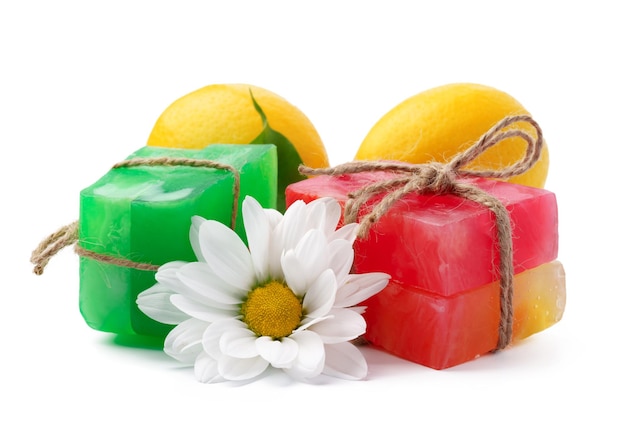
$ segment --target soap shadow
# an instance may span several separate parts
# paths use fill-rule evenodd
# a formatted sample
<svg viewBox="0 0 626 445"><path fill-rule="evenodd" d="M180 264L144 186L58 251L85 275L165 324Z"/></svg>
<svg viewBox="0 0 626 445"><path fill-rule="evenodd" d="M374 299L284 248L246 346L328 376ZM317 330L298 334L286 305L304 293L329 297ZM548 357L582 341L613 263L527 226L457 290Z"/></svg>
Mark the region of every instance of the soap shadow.
<svg viewBox="0 0 626 445"><path fill-rule="evenodd" d="M368 373L367 380L376 380L382 378L392 378L401 375L414 375L418 373L437 372L429 368L424 366L399 357L392 354L379 347L370 344L359 346L368 364Z"/></svg>
<svg viewBox="0 0 626 445"><path fill-rule="evenodd" d="M369 364L368 380L404 375L414 375L427 373L434 374L461 374L488 373L492 372L499 373L506 370L521 371L530 369L535 371L539 366L545 369L556 365L562 360L562 353L558 343L558 339L547 336L532 336L528 338L516 341L514 345L502 351L487 353L470 361L449 368L438 370L398 357L376 346L370 344L359 346Z"/></svg>
<svg viewBox="0 0 626 445"><path fill-rule="evenodd" d="M105 343L112 345L138 349L159 350L163 350L163 339L161 338L148 336L117 334L112 334Z"/></svg>
<svg viewBox="0 0 626 445"><path fill-rule="evenodd" d="M556 341L547 336L543 338L531 337L516 341L513 345L503 350L485 354L473 360L439 371L448 374L498 372L508 370L512 370L517 372L527 370L536 371L540 368L544 369L557 365L562 359L561 352Z"/></svg>

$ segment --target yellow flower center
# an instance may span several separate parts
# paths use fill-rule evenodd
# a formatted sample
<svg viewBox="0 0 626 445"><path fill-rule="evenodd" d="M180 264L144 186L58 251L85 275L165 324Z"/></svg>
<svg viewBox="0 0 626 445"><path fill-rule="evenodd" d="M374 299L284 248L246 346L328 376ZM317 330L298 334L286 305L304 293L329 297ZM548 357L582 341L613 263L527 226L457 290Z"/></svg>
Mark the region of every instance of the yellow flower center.
<svg viewBox="0 0 626 445"><path fill-rule="evenodd" d="M302 317L302 305L300 300L286 285L276 281L272 281L267 284L258 287L249 292L247 300L243 304L241 310L243 320L254 333L260 336L268 336L274 338L287 337L297 327Z"/></svg>

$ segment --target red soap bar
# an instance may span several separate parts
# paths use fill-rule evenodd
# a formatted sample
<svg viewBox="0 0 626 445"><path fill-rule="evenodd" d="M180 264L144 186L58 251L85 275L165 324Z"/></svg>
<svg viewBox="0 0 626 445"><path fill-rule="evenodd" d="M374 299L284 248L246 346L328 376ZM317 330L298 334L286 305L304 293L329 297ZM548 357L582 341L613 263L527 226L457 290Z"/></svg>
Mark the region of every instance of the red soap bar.
<svg viewBox="0 0 626 445"><path fill-rule="evenodd" d="M474 359L495 349L497 344L499 320L499 283L495 282L475 289L444 297L392 281L384 290L364 303L367 308L364 314L367 324L366 338L369 342L405 359L436 369L448 368ZM556 324L563 315L566 300L565 273L560 262L554 261L514 276L514 306L513 343Z"/></svg>
<svg viewBox="0 0 626 445"><path fill-rule="evenodd" d="M493 213L482 205L451 195L442 195L411 193L400 200L373 226L367 239L356 240L354 270L358 273L377 271L389 273L394 281L429 291L442 296L449 296L499 280L499 254ZM466 179L501 201L509 211L513 234L514 270L516 274L556 259L558 251L558 221L555 195L549 191L505 182L485 179ZM287 205L299 199L309 202L317 198L326 196L335 197L343 206L349 193L374 181L392 178L395 173L381 172L369 172L334 176L319 176L292 184L286 190ZM361 209L360 216L366 213L382 198L379 194Z"/></svg>

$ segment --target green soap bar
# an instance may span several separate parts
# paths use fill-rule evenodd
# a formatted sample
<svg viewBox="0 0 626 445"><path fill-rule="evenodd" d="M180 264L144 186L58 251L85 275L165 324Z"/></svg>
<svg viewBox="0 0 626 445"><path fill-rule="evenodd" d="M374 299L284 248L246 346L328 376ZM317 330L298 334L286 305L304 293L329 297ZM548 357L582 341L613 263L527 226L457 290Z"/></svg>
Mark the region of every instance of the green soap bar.
<svg viewBox="0 0 626 445"><path fill-rule="evenodd" d="M79 246L90 251L136 262L158 265L175 260L196 261L189 240L191 217L197 215L230 225L232 212L234 175L230 171L203 167L179 166L137 166L113 169L92 185L80 192ZM165 336L172 327L158 323L143 314L134 303L138 294L155 283L154 273L110 264L83 256L80 260L80 311L87 324L96 330L121 334L135 334L155 336ZM145 147L130 155L128 159L168 157L211 160L230 165L240 172L240 191L235 231L246 242L241 211L241 203L246 195L252 196L265 208L276 208L277 172L277 158L275 145L254 145L213 145L201 150Z"/></svg>

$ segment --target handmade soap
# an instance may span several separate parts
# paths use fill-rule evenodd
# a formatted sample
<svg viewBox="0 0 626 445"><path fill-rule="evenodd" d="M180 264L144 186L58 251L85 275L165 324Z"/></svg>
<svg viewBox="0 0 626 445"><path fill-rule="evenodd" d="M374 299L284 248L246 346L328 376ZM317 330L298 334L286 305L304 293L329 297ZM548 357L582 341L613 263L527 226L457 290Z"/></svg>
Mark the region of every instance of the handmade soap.
<svg viewBox="0 0 626 445"><path fill-rule="evenodd" d="M173 260L195 261L189 240L191 216L198 215L230 225L232 215L234 174L227 170L193 166L174 166L154 165L112 169L94 184L82 190L80 195L79 246L88 251L141 263L160 265ZM122 334L135 334L164 336L171 327L160 324L147 317L137 307L135 301L138 294L155 283L154 272L119 266L81 256L80 263L80 310L87 324L97 330ZM241 216L241 202L246 195L252 196L264 207L274 208L276 204L277 161L275 147L271 145L213 145L201 150L172 149L145 147L132 154L128 159L172 157L215 161L232 166L240 173L240 193L235 231L245 240L245 233Z"/></svg>
<svg viewBox="0 0 626 445"><path fill-rule="evenodd" d="M495 241L495 222L493 213L484 206L455 196L411 193L399 201L373 226L368 239L355 242L355 270L360 273L373 271L388 272L396 281L443 295L451 295L486 284L498 279L499 252ZM547 190L527 187L500 181L481 179L466 180L475 184L502 202L509 211L513 233L514 269L518 273L556 259L558 250L557 208L555 195ZM287 190L287 204L300 199L308 202L321 196L331 196L345 204L348 193L376 180L390 178L392 174L384 172L369 172L334 177L320 176L290 185ZM381 200L379 195L368 203L372 205ZM368 205L360 211L361 215L372 208Z"/></svg>
<svg viewBox="0 0 626 445"><path fill-rule="evenodd" d="M450 195L410 193L397 202L371 227L368 237L355 242L354 272L359 273L382 271L392 275L388 287L365 302L367 327L365 339L399 356L436 369L442 369L471 360L497 348L500 317L499 256L494 214L479 204ZM499 181L483 179L465 179L498 199L507 207L512 225L514 276L513 341L529 336L550 326L561 319L565 302L565 285L563 269L556 259L558 252L558 221L555 195L548 191ZM308 202L322 196L334 197L344 206L350 193L372 182L390 178L393 174L385 172L369 172L336 176L319 176L288 186L286 194L288 205L299 199ZM371 199L359 212L362 217L383 197L378 196Z"/></svg>
<svg viewBox="0 0 626 445"><path fill-rule="evenodd" d="M484 286L445 297L392 280L382 292L363 303L367 308L364 314L367 324L366 340L398 356L435 369L443 369L463 363L494 350L498 341L499 307L499 283L495 282ZM560 262L554 261L520 273L514 277L514 309L513 342L520 340L554 325L561 319L565 306L566 292L564 271Z"/></svg>

